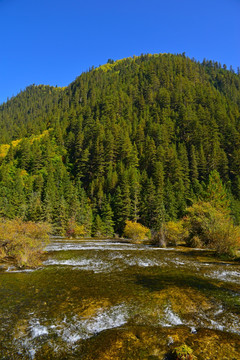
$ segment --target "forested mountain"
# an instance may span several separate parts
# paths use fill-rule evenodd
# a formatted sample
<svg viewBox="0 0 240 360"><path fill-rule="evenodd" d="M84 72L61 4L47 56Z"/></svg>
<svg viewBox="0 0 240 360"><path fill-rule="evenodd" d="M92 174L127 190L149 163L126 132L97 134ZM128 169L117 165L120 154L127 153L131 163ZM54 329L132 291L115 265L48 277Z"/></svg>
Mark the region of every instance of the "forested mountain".
<svg viewBox="0 0 240 360"><path fill-rule="evenodd" d="M0 188L0 215L9 218L21 217L25 220L47 220L53 224L56 233L64 233L72 222L83 226L87 234L111 235L115 232L121 234L126 220L136 220L153 229L157 229L163 220L176 219L184 215L186 207L203 195L211 170L218 171L231 199L232 212L237 223L240 219L240 76L216 62L209 61L197 62L182 55L161 54L157 55L146 55L115 61L109 60L107 64L84 73L65 89L46 86L31 86L0 107Z"/></svg>

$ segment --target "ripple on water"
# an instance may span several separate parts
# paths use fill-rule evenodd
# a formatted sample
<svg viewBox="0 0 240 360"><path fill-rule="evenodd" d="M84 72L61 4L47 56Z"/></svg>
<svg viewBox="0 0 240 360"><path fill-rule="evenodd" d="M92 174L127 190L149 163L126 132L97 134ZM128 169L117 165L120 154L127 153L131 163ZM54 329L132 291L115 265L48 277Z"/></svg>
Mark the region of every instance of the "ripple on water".
<svg viewBox="0 0 240 360"><path fill-rule="evenodd" d="M104 272L108 272L112 266L113 265L109 262L104 261L100 260L90 259L62 260L61 260L50 259L46 261L45 260L44 265L50 265L55 266L53 265L62 266L70 266L76 268L74 269L79 269L87 271L92 271L95 273Z"/></svg>
<svg viewBox="0 0 240 360"><path fill-rule="evenodd" d="M39 337L43 335L48 335L48 330L46 326L41 325L38 319L33 319L31 322L30 328L31 334L32 339Z"/></svg>
<svg viewBox="0 0 240 360"><path fill-rule="evenodd" d="M79 241L72 242L63 241L61 242L55 241L50 244L46 246L45 250L48 251L56 251L77 250L98 250L115 251L113 250L120 251L126 250L128 251L135 250L133 251L139 250L143 250L146 248L140 245L139 246L130 244L131 243L111 242L101 241L97 242L93 242L87 241L89 242Z"/></svg>
<svg viewBox="0 0 240 360"><path fill-rule="evenodd" d="M163 261L161 261L154 259L153 260L146 258L140 258L135 257L131 258L124 258L124 261L125 265L130 266L148 267L161 266L165 264Z"/></svg>
<svg viewBox="0 0 240 360"><path fill-rule="evenodd" d="M44 262L44 266L70 266L76 268L74 269L79 269L87 271L92 271L96 273L103 272L108 272L112 269L122 271L130 266L147 267L152 267L156 266L160 267L169 265L165 261L156 259L150 259L146 257L140 257L133 256L133 257L128 254L124 255L113 252L115 253L108 256L107 260L99 260L99 257L92 256L90 259L83 258L71 259L63 260L65 259L50 259Z"/></svg>
<svg viewBox="0 0 240 360"><path fill-rule="evenodd" d="M240 329L239 318L237 315L230 312L226 315L226 313L221 311L221 308L219 312L220 313L217 313L215 317L208 319L209 323L207 327L211 329L224 331L232 333L240 334Z"/></svg>
<svg viewBox="0 0 240 360"><path fill-rule="evenodd" d="M55 331L65 342L70 343L74 343L81 339L86 339L94 336L104 330L115 328L121 326L127 322L129 317L128 313L128 309L124 303L118 305L110 307L106 309L103 308L99 309L95 315L89 318L81 318L76 315L70 319L66 319L66 317L62 323L53 324L55 325L50 327L55 330Z"/></svg>
<svg viewBox="0 0 240 360"><path fill-rule="evenodd" d="M177 314L173 312L169 304L164 310L164 313L165 315L162 321L162 325L167 327L169 326L182 325L183 323L183 322Z"/></svg>
<svg viewBox="0 0 240 360"><path fill-rule="evenodd" d="M17 269L16 267L12 266L10 266L6 271L6 272L15 273L30 273L32 272L40 269L40 267L32 269Z"/></svg>
<svg viewBox="0 0 240 360"><path fill-rule="evenodd" d="M134 325L148 325L168 327L182 325L186 325L194 333L200 327L240 334L240 326L239 317L235 305L237 301L235 293L228 292L230 308L224 298L225 290L236 288L235 284L226 284L229 282L238 283L240 274L240 267L231 265L227 266L209 259L205 256L199 260L199 254L185 253L175 249L161 249L145 246L106 241L62 241L55 241L47 247L49 254L48 260L44 262L45 267L56 266L56 271L52 268L47 270L43 267L41 271L26 275L9 275L10 271L17 271L13 268L7 273L5 287L12 297L12 309L20 309L22 318L27 323L19 331L13 330L14 345L23 354L27 351L30 358L34 358L36 351L41 351L42 344L49 344L54 348L67 347L71 354L71 349L78 345L78 341L87 339L105 330L121 326L127 323ZM104 296L108 300L105 305L103 301L93 312L89 311L87 315L82 313L83 304L78 304L80 298L85 298L87 310L90 295L94 299ZM29 305L28 310L24 310L25 292L27 296L35 294L37 300L46 301L46 306L42 309ZM185 311L188 305L183 296L176 297L176 292L168 291L165 298L160 297L164 289L178 288L193 302L192 308ZM35 288L40 289L47 277L46 287L56 280L56 287L50 287L49 292L54 292L48 297L47 291L33 293ZM199 280L201 286L199 298L193 294ZM201 296L204 292L210 305L205 307ZM10 315L9 306L2 295L2 303ZM217 281L211 281L211 279L225 282L219 288L215 285ZM14 322L9 314L2 326L2 330L9 319ZM146 282L136 281L136 275L140 279L145 276ZM159 301L149 295L159 293ZM31 272L31 270L20 270L20 272ZM23 297L14 296L15 292ZM200 262L206 259L210 262ZM95 276L94 273L104 273ZM93 272L87 274L87 270ZM99 289L103 289L100 295ZM54 291L57 295L55 300Z"/></svg>
<svg viewBox="0 0 240 360"><path fill-rule="evenodd" d="M205 275L205 276L210 278L215 279L226 282L234 282L239 283L240 276L240 272L239 271L227 270L214 270L216 271L212 271L206 274Z"/></svg>
<svg viewBox="0 0 240 360"><path fill-rule="evenodd" d="M37 318L32 317L29 322L28 331L20 336L16 341L20 353L27 352L30 358L34 358L36 352L44 341L50 343L51 343L51 339L60 338L63 342L62 346L68 344L71 346L81 339L84 340L94 336L104 330L115 328L121 326L127 322L129 317L129 310L124 303L123 303L107 308L100 308L95 314L95 315L89 318L82 318L76 315L68 319L65 317L61 322L57 321L46 326L46 319L42 319L42 321Z"/></svg>

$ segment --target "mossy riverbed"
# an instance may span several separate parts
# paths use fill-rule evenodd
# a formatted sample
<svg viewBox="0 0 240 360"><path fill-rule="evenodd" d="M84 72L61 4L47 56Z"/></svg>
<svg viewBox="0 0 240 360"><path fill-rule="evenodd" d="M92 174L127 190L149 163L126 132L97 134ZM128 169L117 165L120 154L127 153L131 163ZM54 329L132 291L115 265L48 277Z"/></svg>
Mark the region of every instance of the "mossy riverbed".
<svg viewBox="0 0 240 360"><path fill-rule="evenodd" d="M113 241L77 241L56 239L47 247L48 256L40 269L20 271L13 268L0 271L0 359L12 359L81 359L85 360L124 359L173 359L173 349L184 344L191 348L195 357L202 360L223 359L229 360L240 359L240 264L214 259L212 252L180 248L167 250L141 245L135 245Z"/></svg>

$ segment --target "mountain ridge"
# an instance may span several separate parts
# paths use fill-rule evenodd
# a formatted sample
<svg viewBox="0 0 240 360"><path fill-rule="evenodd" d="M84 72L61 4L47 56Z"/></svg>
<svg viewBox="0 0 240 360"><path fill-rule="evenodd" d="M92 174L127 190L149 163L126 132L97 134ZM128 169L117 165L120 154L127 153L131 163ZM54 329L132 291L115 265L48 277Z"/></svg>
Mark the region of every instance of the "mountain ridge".
<svg viewBox="0 0 240 360"><path fill-rule="evenodd" d="M9 144L13 141L22 139L15 147L9 146L8 154L0 161L0 214L9 217L19 216L36 221L40 219L51 221L59 229L65 229L72 215L79 225L84 225L88 233L121 233L126 219L137 220L151 228L158 228L163 208L167 219L175 219L183 215L186 207L203 193L211 171L218 171L232 199L232 211L238 223L240 209L240 76L224 68L217 62L205 61L201 64L188 58L184 55L160 54L147 55L112 61L83 73L64 89L42 85L30 87L0 107L0 144ZM5 178L11 179L10 183L21 188L23 206L18 209L13 203L12 197L19 198ZM48 134L36 142L32 139L49 130ZM71 210L72 202L76 204L76 212ZM103 227L108 222L108 231Z"/></svg>

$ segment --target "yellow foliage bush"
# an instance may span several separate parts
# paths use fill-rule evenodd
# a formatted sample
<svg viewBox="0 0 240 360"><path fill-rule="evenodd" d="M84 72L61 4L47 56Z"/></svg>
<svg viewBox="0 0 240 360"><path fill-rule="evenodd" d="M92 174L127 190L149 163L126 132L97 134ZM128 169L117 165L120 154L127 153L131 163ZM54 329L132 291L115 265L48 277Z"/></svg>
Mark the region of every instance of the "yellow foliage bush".
<svg viewBox="0 0 240 360"><path fill-rule="evenodd" d="M51 230L50 224L42 223L24 222L20 219L10 220L0 218L0 248L1 258L5 258L10 259L19 267L27 266L34 267L39 265L41 261L40 259L43 252L43 249L49 240L49 234Z"/></svg>
<svg viewBox="0 0 240 360"><path fill-rule="evenodd" d="M144 226L139 223L130 221L127 220L126 223L124 230L124 236L125 236L134 240L143 240L149 238L150 234L150 229Z"/></svg>
<svg viewBox="0 0 240 360"><path fill-rule="evenodd" d="M76 225L75 230L75 232L76 236L80 236L81 237L85 235L86 233L84 225Z"/></svg>
<svg viewBox="0 0 240 360"><path fill-rule="evenodd" d="M185 239L188 235L188 231L183 225L183 221L179 221L175 222L174 221L170 221L165 224L164 225L164 230L166 245L176 245L185 240Z"/></svg>
<svg viewBox="0 0 240 360"><path fill-rule="evenodd" d="M215 250L217 254L221 255L223 254L235 257L240 246L240 227L233 224L231 217L221 210L214 207L211 203L200 201L187 209L187 215L185 219L185 225L189 230L189 235L186 242L191 246L195 246L196 238L201 246L211 248Z"/></svg>

